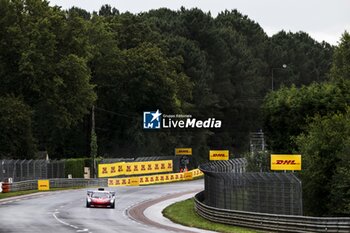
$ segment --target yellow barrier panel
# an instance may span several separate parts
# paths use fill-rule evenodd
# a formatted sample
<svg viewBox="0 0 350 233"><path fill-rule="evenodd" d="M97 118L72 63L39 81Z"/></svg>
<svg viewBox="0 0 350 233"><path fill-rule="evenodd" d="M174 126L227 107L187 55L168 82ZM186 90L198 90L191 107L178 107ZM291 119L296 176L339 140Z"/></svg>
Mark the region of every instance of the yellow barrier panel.
<svg viewBox="0 0 350 233"><path fill-rule="evenodd" d="M155 175L154 178L154 182L156 183L160 183L160 176L159 175Z"/></svg>
<svg viewBox="0 0 350 233"><path fill-rule="evenodd" d="M129 186L147 185L151 184L164 183L179 181L186 180L191 180L195 177L198 177L203 175L203 174L199 169L195 169L188 172L182 173L173 173L156 175L144 176L129 177L121 178L112 178L108 179L108 187Z"/></svg>
<svg viewBox="0 0 350 233"><path fill-rule="evenodd" d="M173 161L171 160L164 160L162 161L154 161L138 162L134 162L126 163L124 162L108 164L99 164L98 167L98 175L100 178L107 177L112 177L122 175L132 175L147 174L167 172L172 172L173 170Z"/></svg>
<svg viewBox="0 0 350 233"><path fill-rule="evenodd" d="M125 173L124 170L125 163L123 162L119 163L107 164L99 164L98 167L98 175L100 178L107 177L111 177L121 175Z"/></svg>
<svg viewBox="0 0 350 233"><path fill-rule="evenodd" d="M38 180L38 190L42 191L45 190L49 190L50 188L50 184L49 180Z"/></svg>
<svg viewBox="0 0 350 233"><path fill-rule="evenodd" d="M184 180L192 180L193 179L192 172L185 172L184 175Z"/></svg>
<svg viewBox="0 0 350 233"><path fill-rule="evenodd" d="M203 175L203 171L202 173L199 169L195 169L191 171L193 175L193 177L198 177Z"/></svg>
<svg viewBox="0 0 350 233"><path fill-rule="evenodd" d="M130 180L130 186L139 186L139 177L131 177Z"/></svg>

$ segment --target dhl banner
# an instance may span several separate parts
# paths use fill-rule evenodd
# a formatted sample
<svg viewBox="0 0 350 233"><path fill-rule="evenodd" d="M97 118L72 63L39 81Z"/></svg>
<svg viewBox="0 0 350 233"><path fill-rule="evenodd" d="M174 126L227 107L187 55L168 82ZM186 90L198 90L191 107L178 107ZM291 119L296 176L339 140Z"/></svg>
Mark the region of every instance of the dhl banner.
<svg viewBox="0 0 350 233"><path fill-rule="evenodd" d="M209 159L212 160L228 160L229 158L229 151L227 150L210 150L209 153Z"/></svg>
<svg viewBox="0 0 350 233"><path fill-rule="evenodd" d="M192 148L176 148L175 151L175 155L192 155Z"/></svg>
<svg viewBox="0 0 350 233"><path fill-rule="evenodd" d="M108 187L127 186L147 185L152 184L164 183L180 181L187 180L192 180L193 178L203 176L203 174L199 169L195 169L185 173L173 173L156 175L142 176L133 177L119 178L112 178L108 179Z"/></svg>
<svg viewBox="0 0 350 233"><path fill-rule="evenodd" d="M300 154L296 155L291 155L275 154L271 154L271 170L301 170L301 156Z"/></svg>
<svg viewBox="0 0 350 233"><path fill-rule="evenodd" d="M100 178L107 177L112 177L122 175L127 175L150 174L155 173L172 172L173 170L173 164L172 160L162 160L160 161L156 161L134 162L123 162L108 164L99 164L98 167L98 175Z"/></svg>
<svg viewBox="0 0 350 233"><path fill-rule="evenodd" d="M49 190L50 188L50 184L49 180L38 180L38 190Z"/></svg>

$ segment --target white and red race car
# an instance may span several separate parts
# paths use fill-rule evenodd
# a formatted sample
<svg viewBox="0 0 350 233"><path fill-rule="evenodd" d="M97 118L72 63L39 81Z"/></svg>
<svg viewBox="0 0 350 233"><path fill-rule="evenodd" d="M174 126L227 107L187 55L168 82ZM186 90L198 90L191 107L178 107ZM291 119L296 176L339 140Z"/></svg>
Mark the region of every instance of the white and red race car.
<svg viewBox="0 0 350 233"><path fill-rule="evenodd" d="M96 191L87 191L86 206L87 208L94 207L106 207L115 208L115 192L110 191L106 191L102 188L100 188Z"/></svg>

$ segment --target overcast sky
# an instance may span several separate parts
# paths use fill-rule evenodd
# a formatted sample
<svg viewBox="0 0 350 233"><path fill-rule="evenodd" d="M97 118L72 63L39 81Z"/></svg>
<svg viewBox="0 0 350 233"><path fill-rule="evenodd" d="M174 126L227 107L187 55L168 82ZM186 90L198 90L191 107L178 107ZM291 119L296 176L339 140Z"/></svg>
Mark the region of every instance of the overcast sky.
<svg viewBox="0 0 350 233"><path fill-rule="evenodd" d="M350 0L52 0L50 5L55 5L62 6L62 9L68 9L73 6L79 7L89 11L98 11L103 4L108 4L122 12L128 11L134 13L144 12L153 9L164 7L176 10L183 6L186 8L191 8L196 7L201 9L206 12L210 11L214 17L220 12L226 9L230 10L235 9L257 22L265 31L270 36L281 30L296 32L301 31L307 32L309 35L318 41L325 41L331 44L336 45L345 29L350 33Z"/></svg>

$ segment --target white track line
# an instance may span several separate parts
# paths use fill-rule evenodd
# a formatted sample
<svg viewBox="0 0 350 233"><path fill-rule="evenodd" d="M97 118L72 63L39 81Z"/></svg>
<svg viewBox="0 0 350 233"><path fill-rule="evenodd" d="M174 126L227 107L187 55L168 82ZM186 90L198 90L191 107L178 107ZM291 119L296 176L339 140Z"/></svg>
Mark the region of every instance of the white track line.
<svg viewBox="0 0 350 233"><path fill-rule="evenodd" d="M60 219L55 215L59 213L60 212L55 211L57 212L55 212L52 214L55 219L59 222L67 226L71 227L75 229L79 229L80 228L76 226L68 223Z"/></svg>

